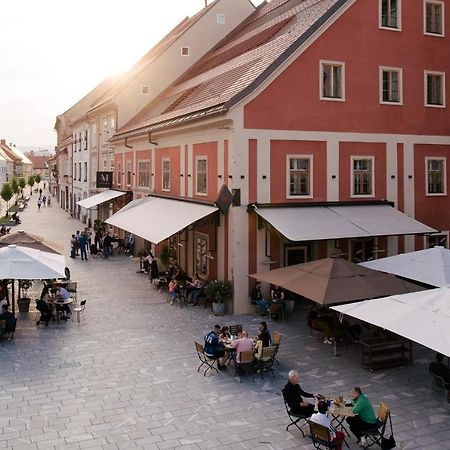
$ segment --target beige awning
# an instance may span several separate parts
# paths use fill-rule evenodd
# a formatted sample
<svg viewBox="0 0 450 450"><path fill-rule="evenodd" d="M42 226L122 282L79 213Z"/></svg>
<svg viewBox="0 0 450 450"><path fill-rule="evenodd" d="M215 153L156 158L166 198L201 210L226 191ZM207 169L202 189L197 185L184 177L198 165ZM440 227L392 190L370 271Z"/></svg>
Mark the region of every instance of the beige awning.
<svg viewBox="0 0 450 450"><path fill-rule="evenodd" d="M294 241L305 241L350 238L434 233L436 230L412 218L388 205L351 205L349 206L310 206L288 207L260 207L255 209L256 213L270 224L289 240Z"/></svg>
<svg viewBox="0 0 450 450"><path fill-rule="evenodd" d="M136 235L146 240L157 244L161 242L195 222L217 211L218 207L182 201L150 196L131 202L115 214L105 221L107 223Z"/></svg>
<svg viewBox="0 0 450 450"><path fill-rule="evenodd" d="M125 192L118 191L114 190L108 190L92 196L86 199L81 200L77 202L77 205L89 209L98 205L114 199L120 196L125 195Z"/></svg>

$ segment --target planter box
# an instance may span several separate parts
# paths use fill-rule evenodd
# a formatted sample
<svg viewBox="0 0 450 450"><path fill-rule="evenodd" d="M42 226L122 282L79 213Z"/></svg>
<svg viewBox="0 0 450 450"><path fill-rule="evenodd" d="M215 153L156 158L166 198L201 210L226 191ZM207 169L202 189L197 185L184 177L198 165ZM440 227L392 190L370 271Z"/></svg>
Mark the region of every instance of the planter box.
<svg viewBox="0 0 450 450"><path fill-rule="evenodd" d="M212 307L214 315L218 316L222 316L225 315L226 306L225 303L217 303L213 302Z"/></svg>
<svg viewBox="0 0 450 450"><path fill-rule="evenodd" d="M30 299L28 298L19 298L17 301L19 312L29 312L30 304Z"/></svg>

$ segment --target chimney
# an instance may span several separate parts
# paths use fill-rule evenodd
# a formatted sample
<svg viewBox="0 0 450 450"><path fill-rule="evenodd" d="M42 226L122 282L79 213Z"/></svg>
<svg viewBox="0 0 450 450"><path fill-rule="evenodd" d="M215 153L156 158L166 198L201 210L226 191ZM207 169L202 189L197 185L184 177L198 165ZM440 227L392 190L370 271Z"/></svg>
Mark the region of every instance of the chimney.
<svg viewBox="0 0 450 450"><path fill-rule="evenodd" d="M6 143L5 139L1 139L0 142L0 144L6 145Z"/></svg>
<svg viewBox="0 0 450 450"><path fill-rule="evenodd" d="M205 0L205 9L208 5L208 0Z"/></svg>

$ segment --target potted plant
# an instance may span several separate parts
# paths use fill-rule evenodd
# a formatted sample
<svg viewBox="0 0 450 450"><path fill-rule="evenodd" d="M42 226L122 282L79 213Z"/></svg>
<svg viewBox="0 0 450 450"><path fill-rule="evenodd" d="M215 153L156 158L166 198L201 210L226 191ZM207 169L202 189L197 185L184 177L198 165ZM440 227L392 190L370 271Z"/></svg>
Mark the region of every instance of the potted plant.
<svg viewBox="0 0 450 450"><path fill-rule="evenodd" d="M19 289L18 293L19 297L17 301L19 312L29 312L30 303L30 299L28 296L28 291L30 288L32 284L32 280L19 280Z"/></svg>
<svg viewBox="0 0 450 450"><path fill-rule="evenodd" d="M226 302L231 300L233 296L233 285L228 281L221 281L215 280L208 283L205 288L205 293L208 298L212 300L213 308L213 313L218 316L224 315Z"/></svg>

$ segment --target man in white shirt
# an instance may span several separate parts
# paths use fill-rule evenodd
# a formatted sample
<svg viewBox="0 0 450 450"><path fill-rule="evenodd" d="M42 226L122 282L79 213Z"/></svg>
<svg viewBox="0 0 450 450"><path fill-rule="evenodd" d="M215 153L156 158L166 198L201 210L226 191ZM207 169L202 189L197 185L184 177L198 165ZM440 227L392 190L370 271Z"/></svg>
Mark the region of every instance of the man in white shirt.
<svg viewBox="0 0 450 450"><path fill-rule="evenodd" d="M325 401L320 401L318 404L318 413L312 414L309 420L321 425L329 429L330 431L330 435L332 442L337 444L336 449L338 450L342 450L342 445L345 439L344 433L338 431L334 431L331 425L331 420L327 414L328 407Z"/></svg>

